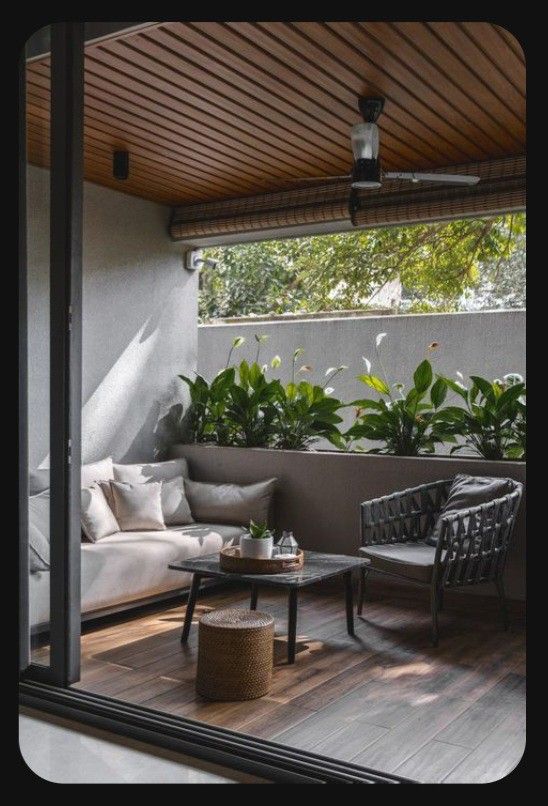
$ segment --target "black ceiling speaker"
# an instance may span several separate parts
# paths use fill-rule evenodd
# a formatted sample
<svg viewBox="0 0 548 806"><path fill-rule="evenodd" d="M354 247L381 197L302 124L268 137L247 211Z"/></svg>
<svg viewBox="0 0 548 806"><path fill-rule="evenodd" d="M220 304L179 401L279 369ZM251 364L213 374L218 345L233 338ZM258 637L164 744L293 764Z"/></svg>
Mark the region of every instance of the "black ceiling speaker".
<svg viewBox="0 0 548 806"><path fill-rule="evenodd" d="M129 153L126 151L118 150L113 152L113 177L119 180L127 180L129 175Z"/></svg>

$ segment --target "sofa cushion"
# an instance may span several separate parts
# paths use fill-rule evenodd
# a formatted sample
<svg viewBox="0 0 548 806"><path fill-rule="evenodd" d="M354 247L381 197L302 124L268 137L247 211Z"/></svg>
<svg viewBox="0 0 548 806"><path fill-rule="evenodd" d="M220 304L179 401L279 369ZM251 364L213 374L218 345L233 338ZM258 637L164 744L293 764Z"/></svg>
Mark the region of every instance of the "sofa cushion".
<svg viewBox="0 0 548 806"><path fill-rule="evenodd" d="M183 476L179 476L162 482L161 498L163 515L166 525L181 525L194 523L194 519L192 515L188 501L186 497Z"/></svg>
<svg viewBox="0 0 548 806"><path fill-rule="evenodd" d="M104 538L111 534L120 531L120 527L116 518L105 496L102 488L97 482L81 490L81 521L82 529L85 535L91 542L95 542Z"/></svg>
<svg viewBox="0 0 548 806"><path fill-rule="evenodd" d="M105 458L105 459L92 463L82 465L81 470L81 487L84 488L91 486L95 482L106 480L114 479L113 466L112 458L110 457Z"/></svg>
<svg viewBox="0 0 548 806"><path fill-rule="evenodd" d="M502 478L475 476L463 474L457 474L453 480L449 490L447 499L439 515L432 532L425 541L428 545L435 546L441 534L443 518L480 505L488 503L513 491L515 482L508 478Z"/></svg>
<svg viewBox="0 0 548 806"><path fill-rule="evenodd" d="M29 494L32 496L40 493L50 488L50 468L38 468L29 472Z"/></svg>
<svg viewBox="0 0 548 806"><path fill-rule="evenodd" d="M273 478L263 481L246 485L198 482L185 479L185 489L192 513L196 521L207 522L236 524L244 526L248 526L251 519L257 523L267 523L271 501L277 479Z"/></svg>
<svg viewBox="0 0 548 806"><path fill-rule="evenodd" d="M192 574L169 569L168 565L176 561L218 552L224 546L237 543L244 529L232 526L200 523L156 531L119 532L109 536L96 543L81 543L81 600L82 612L86 613L137 601L148 597L184 589L190 585ZM29 578L31 625L46 623L49 618L49 572L31 574Z"/></svg>
<svg viewBox="0 0 548 806"><path fill-rule="evenodd" d="M113 478L117 481L126 482L136 484L150 482L155 482L172 479L179 476L188 477L188 466L186 458L181 458L160 462L153 462L133 464L121 464L115 463L113 467L114 473Z"/></svg>
<svg viewBox="0 0 548 806"><path fill-rule="evenodd" d="M50 566L50 543L49 539L50 529L50 493L48 488L40 493L29 498L28 510L29 524L29 560L31 573L48 570Z"/></svg>
<svg viewBox="0 0 548 806"><path fill-rule="evenodd" d="M163 482L131 483L112 481L110 485L112 497L112 509L117 520L121 531L148 530L162 530L166 528L163 516L161 495Z"/></svg>
<svg viewBox="0 0 548 806"><path fill-rule="evenodd" d="M427 583L431 581L436 548L421 542L410 542L408 543L401 543L365 546L360 548L360 553L371 561L371 569L383 571L411 579ZM446 553L442 552L442 560Z"/></svg>

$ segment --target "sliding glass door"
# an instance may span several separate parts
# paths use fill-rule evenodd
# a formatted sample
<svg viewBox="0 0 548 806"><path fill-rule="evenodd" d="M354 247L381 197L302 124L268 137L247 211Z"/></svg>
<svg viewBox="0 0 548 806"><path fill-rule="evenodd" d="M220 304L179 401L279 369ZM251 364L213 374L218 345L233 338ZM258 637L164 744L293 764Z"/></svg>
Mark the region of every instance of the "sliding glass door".
<svg viewBox="0 0 548 806"><path fill-rule="evenodd" d="M20 64L19 235L20 348L19 511L20 535L20 668L26 676L65 685L79 678L80 590L80 517L81 313L83 23L59 23L40 30L29 40Z"/></svg>

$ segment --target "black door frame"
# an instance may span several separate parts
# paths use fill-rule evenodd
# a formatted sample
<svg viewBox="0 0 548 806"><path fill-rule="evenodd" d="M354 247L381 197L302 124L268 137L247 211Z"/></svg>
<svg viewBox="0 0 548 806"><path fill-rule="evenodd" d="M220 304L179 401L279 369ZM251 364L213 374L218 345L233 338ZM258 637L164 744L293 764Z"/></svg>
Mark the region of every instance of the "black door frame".
<svg viewBox="0 0 548 806"><path fill-rule="evenodd" d="M66 685L79 680L80 671L80 534L81 354L82 214L83 168L84 26L82 22L62 22L51 25L50 278L50 624L50 664L42 666L31 661L29 629L28 486L28 416L26 216L26 150L25 55L21 59L19 78L19 226L20 358L19 389L20 419L19 444L20 590L20 668L28 678Z"/></svg>

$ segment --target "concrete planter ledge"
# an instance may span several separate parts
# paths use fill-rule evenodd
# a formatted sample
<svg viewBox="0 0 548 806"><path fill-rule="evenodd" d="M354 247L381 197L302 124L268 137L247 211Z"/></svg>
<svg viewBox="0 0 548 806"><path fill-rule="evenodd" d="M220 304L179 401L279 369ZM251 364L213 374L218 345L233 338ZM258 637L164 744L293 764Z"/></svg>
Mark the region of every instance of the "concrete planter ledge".
<svg viewBox="0 0 548 806"><path fill-rule="evenodd" d="M302 548L335 553L356 554L359 544L359 504L364 501L431 481L451 477L458 473L507 477L526 483L526 463L510 461L488 461L471 457L395 457L333 451L290 451L257 448L253 449L193 444L172 446L171 452L174 457L188 458L191 478L200 481L231 482L245 484L272 477L278 478L274 509L274 528L279 529L292 529ZM525 599L525 517L526 507L524 495L508 559L505 579L509 598L521 600ZM467 588L470 593L494 595L489 584Z"/></svg>

